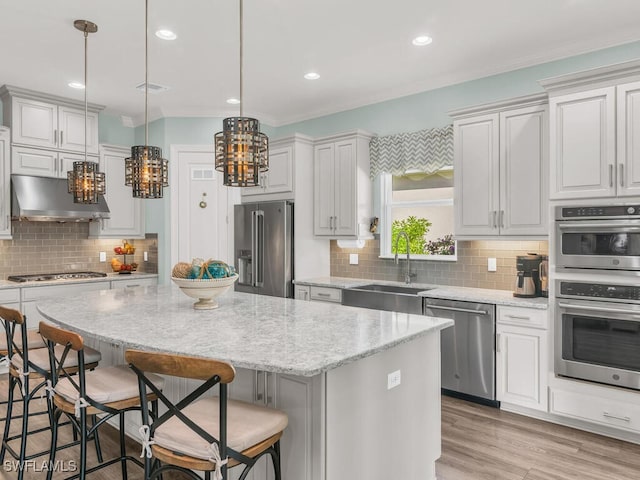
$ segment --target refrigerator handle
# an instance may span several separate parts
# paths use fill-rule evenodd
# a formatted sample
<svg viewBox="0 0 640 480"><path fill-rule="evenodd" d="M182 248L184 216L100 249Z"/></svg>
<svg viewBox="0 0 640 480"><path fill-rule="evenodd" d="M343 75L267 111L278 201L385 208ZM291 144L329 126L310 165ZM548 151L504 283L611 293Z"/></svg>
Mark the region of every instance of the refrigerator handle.
<svg viewBox="0 0 640 480"><path fill-rule="evenodd" d="M264 211L260 210L254 210L252 214L252 270L253 286L258 287L264 287Z"/></svg>

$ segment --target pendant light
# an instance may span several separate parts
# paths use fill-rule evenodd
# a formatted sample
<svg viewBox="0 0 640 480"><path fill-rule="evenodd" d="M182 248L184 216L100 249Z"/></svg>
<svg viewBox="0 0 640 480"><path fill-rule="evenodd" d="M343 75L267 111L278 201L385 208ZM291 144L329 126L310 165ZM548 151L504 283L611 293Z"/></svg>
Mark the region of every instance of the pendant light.
<svg viewBox="0 0 640 480"><path fill-rule="evenodd" d="M223 173L223 184L227 186L249 187L260 185L260 173L268 170L268 137L260 131L259 120L252 118L243 117L243 0L239 0L240 50L240 116L223 119L223 131L215 134L214 142L215 146L215 168Z"/></svg>
<svg viewBox="0 0 640 480"><path fill-rule="evenodd" d="M97 32L98 28L96 24L85 20L75 20L74 27L84 33L84 114L85 118L84 127L84 161L73 162L73 169L67 172L67 176L68 192L73 195L73 203L94 204L98 203L98 196L105 194L105 174L100 172L98 163L87 160L87 130L88 114L87 91L87 56L88 34Z"/></svg>
<svg viewBox="0 0 640 480"><path fill-rule="evenodd" d="M144 91L145 99L145 144L141 146L131 146L131 158L125 159L125 185L132 187L132 195L136 198L154 199L163 197L163 188L168 186L168 161L162 157L162 151L160 147L149 146L148 135L148 0L145 0L145 87Z"/></svg>

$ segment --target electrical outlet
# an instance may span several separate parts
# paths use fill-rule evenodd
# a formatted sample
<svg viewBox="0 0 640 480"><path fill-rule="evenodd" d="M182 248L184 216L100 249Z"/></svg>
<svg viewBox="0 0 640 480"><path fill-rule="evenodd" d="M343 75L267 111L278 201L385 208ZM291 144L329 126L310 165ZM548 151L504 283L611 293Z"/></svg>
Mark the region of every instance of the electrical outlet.
<svg viewBox="0 0 640 480"><path fill-rule="evenodd" d="M357 254L351 253L353 254L349 254L349 264L352 265L358 265L359 261L359 255Z"/></svg>
<svg viewBox="0 0 640 480"><path fill-rule="evenodd" d="M489 272L493 272L497 271L497 262L496 258L488 258L488 270Z"/></svg>
<svg viewBox="0 0 640 480"><path fill-rule="evenodd" d="M100 253L99 251L99 261L102 262L106 262L106 252L101 251Z"/></svg>
<svg viewBox="0 0 640 480"><path fill-rule="evenodd" d="M400 385L401 381L401 373L400 369L390 373L388 375L387 389L389 390L396 387Z"/></svg>
<svg viewBox="0 0 640 480"><path fill-rule="evenodd" d="M143 253L143 260L144 262L148 262L148 253L149 252L145 251Z"/></svg>

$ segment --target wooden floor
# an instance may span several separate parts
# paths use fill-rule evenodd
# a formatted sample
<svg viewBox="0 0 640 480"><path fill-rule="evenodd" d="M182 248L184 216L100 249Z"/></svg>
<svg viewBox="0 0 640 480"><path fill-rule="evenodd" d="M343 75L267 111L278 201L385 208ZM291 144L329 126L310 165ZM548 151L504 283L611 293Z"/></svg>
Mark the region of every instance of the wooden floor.
<svg viewBox="0 0 640 480"><path fill-rule="evenodd" d="M486 407L443 396L442 407L442 456L437 463L438 480L640 480L640 446ZM115 456L117 451L116 431L107 427L101 437L104 458ZM49 458L45 455L36 459L25 476L25 480L41 480L47 477L40 466ZM120 466L117 464L88 476L92 480L111 480L121 478ZM71 469L79 451L74 447L60 452L57 458L62 466ZM31 452L48 448L50 436L47 431L30 438ZM0 467L0 479L12 480L18 477L11 469L11 460L8 456ZM142 470L130 464L129 480L143 479ZM140 445L130 439L127 450L137 457L140 452ZM0 398L4 398L7 382L0 380ZM95 449L89 448L90 464L96 464ZM57 480L65 478L72 473L58 472L52 477ZM67 426L61 434L67 442L72 436ZM181 479L186 477L164 475L165 480ZM44 417L38 417L35 423L43 424ZM411 479L394 479L392 473L389 480L415 480ZM5 416L3 407L0 416Z"/></svg>
<svg viewBox="0 0 640 480"><path fill-rule="evenodd" d="M442 417L442 455L437 464L438 480L640 480L640 445L633 444L550 423L443 396Z"/></svg>

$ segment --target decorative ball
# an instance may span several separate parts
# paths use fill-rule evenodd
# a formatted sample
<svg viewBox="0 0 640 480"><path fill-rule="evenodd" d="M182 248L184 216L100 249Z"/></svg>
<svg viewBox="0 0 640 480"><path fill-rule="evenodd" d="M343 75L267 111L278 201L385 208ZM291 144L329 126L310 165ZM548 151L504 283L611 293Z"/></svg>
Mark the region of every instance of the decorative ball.
<svg viewBox="0 0 640 480"><path fill-rule="evenodd" d="M184 262L178 262L173 268L172 273L172 277L179 278L188 278L192 270L192 264Z"/></svg>

